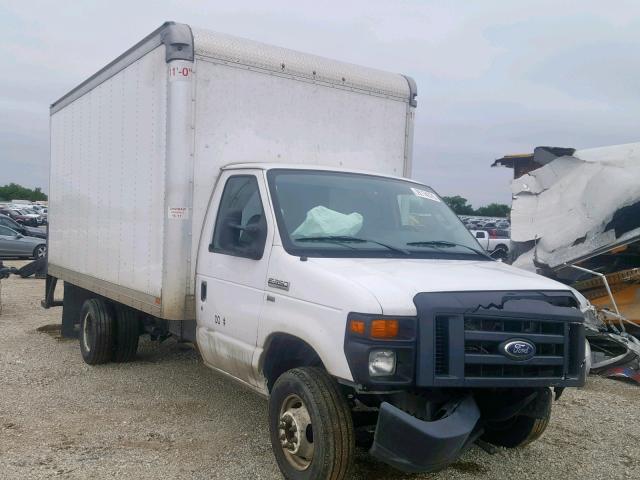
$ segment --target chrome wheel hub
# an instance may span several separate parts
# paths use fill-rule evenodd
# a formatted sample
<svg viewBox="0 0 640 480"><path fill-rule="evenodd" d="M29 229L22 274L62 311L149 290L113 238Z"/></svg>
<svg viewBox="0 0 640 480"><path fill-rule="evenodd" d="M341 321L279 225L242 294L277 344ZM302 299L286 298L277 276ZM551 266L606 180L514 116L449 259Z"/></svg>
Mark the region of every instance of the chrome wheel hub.
<svg viewBox="0 0 640 480"><path fill-rule="evenodd" d="M314 451L313 434L311 419L308 411L302 400L296 395L290 395L283 403L280 414L278 428L279 439L285 456L290 464L295 468L299 470L305 470L311 463Z"/></svg>

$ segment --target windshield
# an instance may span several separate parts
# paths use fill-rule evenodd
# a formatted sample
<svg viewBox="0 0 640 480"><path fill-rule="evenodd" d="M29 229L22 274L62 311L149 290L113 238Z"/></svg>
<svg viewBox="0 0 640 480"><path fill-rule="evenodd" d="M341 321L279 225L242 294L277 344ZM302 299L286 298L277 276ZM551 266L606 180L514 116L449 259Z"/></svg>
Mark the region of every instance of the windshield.
<svg viewBox="0 0 640 480"><path fill-rule="evenodd" d="M305 256L346 257L473 258L488 259L476 241L458 218L431 188L414 182L370 175L327 171L273 169L268 172L268 180L283 246L291 254Z"/></svg>

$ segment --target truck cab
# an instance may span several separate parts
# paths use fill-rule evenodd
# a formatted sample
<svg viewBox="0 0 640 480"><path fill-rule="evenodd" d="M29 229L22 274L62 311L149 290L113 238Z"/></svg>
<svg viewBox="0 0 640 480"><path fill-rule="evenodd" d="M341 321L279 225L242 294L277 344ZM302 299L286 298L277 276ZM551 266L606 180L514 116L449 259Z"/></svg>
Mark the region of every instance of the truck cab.
<svg viewBox="0 0 640 480"><path fill-rule="evenodd" d="M562 284L508 266L489 257L452 211L430 187L407 179L364 172L293 165L240 164L224 167L213 192L200 239L196 271L197 301L197 343L205 363L270 398L270 428L278 461L283 471L301 472L313 467L317 449L326 449L323 420L324 394L336 395L333 402L344 406L345 430L355 429L373 455L405 471L431 471L450 464L475 440L481 437L496 444L515 448L539 437L549 420L552 387L559 393L564 387L583 385L584 349L583 317L578 299ZM328 391L318 396L309 385Z"/></svg>

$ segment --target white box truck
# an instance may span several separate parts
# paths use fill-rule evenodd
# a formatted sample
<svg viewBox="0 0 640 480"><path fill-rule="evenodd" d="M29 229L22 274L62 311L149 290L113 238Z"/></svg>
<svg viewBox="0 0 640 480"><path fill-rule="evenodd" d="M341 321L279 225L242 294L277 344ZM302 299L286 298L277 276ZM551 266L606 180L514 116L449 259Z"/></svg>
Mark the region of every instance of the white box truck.
<svg viewBox="0 0 640 480"><path fill-rule="evenodd" d="M342 479L348 474L357 438L374 456L404 471L431 471L448 465L477 439L509 447L524 445L542 435L549 419L552 393L584 383L583 299L563 285L491 260L432 188L410 180L416 84L409 78L168 22L51 106L51 168L47 282L44 307L63 305L63 334L78 337L83 359L90 364L134 360L140 334L162 339L170 335L196 343L205 364L268 397L271 440L280 471L289 479ZM53 298L57 279L64 281L64 300Z"/></svg>

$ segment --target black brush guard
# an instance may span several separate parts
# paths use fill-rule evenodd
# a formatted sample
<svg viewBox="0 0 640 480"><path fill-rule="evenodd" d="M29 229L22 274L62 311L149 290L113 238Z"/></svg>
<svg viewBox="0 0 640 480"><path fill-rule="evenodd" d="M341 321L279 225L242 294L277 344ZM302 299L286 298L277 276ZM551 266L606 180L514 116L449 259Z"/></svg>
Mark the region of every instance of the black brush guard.
<svg viewBox="0 0 640 480"><path fill-rule="evenodd" d="M483 387L496 388L575 387L584 385L584 318L571 292L553 291L523 292L474 292L419 293L415 298L419 321L419 335L416 365L416 387ZM521 360L510 359L500 347L505 341L524 340L534 345L536 352L532 358Z"/></svg>

